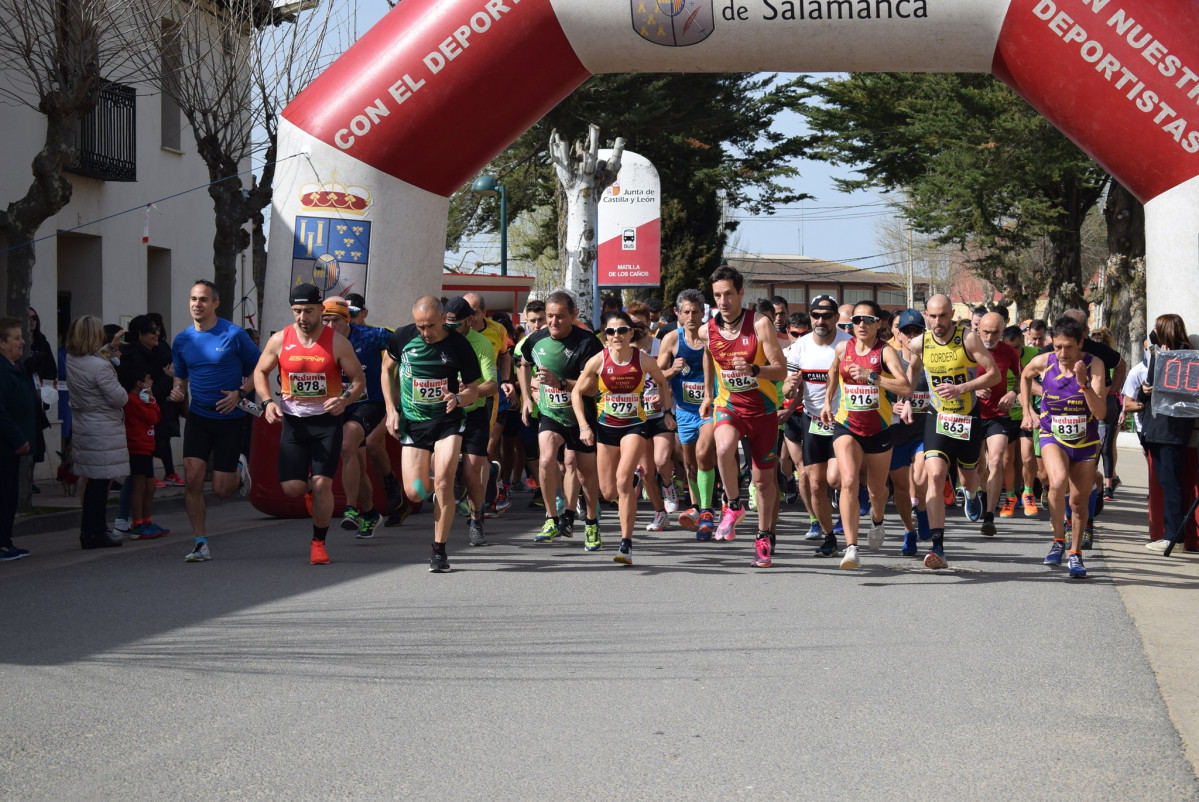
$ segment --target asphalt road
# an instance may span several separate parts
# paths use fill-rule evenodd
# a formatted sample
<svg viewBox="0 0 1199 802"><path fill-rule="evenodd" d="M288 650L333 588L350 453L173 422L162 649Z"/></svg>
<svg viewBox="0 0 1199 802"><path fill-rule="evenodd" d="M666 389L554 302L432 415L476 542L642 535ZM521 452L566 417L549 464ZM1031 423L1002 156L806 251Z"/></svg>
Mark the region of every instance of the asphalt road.
<svg viewBox="0 0 1199 802"><path fill-rule="evenodd" d="M986 541L955 511L946 541L951 570L935 573L900 555L896 517L881 555L863 551L862 571L840 572L835 560L815 558L788 514L774 569L753 570L750 527L733 543L699 543L678 528L638 539L633 568L612 564L614 533L600 553L586 554L580 541L533 545L538 516L518 494L512 514L487 523L492 547L469 549L462 523L449 543L452 574L427 573L431 518L422 514L365 542L331 529L328 567L307 564L308 522L267 520L241 502L210 509L212 562L186 565L185 516L174 512L160 521L181 530L161 540L81 553L72 531L18 538L35 556L1 566L0 799L214 799L218 798L589 799L766 798L859 799L1195 799L1199 789L1135 628L1104 565L1102 550L1090 552L1085 582L1040 564L1048 545L1046 523L1015 518Z"/></svg>

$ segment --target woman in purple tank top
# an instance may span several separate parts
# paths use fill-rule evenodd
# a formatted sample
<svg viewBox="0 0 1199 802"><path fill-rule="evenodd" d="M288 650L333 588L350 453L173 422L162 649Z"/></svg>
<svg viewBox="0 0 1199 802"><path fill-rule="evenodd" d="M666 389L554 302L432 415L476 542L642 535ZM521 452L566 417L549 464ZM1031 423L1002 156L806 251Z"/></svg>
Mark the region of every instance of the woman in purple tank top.
<svg viewBox="0 0 1199 802"><path fill-rule="evenodd" d="M1095 482L1095 462L1099 453L1098 422L1106 414L1104 365L1081 351L1085 331L1082 324L1072 317L1064 316L1055 321L1052 331L1053 352L1036 356L1023 371L1020 384L1020 399L1026 413L1021 425L1039 437L1041 453L1048 476L1053 544L1043 564L1060 566L1066 549L1064 526L1066 496L1068 492L1073 515L1072 542L1068 558L1070 578L1083 578L1086 574L1081 555L1082 538L1088 522L1088 499ZM1038 414L1031 403L1032 395L1041 395L1041 408ZM1039 390L1034 390L1034 383L1041 385Z"/></svg>

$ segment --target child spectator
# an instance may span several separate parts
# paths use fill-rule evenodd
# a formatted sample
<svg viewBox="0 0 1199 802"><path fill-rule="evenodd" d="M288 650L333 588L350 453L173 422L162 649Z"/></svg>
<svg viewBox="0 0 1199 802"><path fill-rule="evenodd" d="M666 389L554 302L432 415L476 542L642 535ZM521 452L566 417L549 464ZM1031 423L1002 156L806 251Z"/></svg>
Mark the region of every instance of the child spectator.
<svg viewBox="0 0 1199 802"><path fill-rule="evenodd" d="M125 426L130 465L130 474L127 480L131 489L130 508L132 525L129 536L130 540L153 539L166 535L170 532L151 521L152 500L156 489L153 458L156 448L155 426L161 418L161 411L153 395L151 375L143 370L126 371L120 373L121 385L129 392L129 400L125 408Z"/></svg>

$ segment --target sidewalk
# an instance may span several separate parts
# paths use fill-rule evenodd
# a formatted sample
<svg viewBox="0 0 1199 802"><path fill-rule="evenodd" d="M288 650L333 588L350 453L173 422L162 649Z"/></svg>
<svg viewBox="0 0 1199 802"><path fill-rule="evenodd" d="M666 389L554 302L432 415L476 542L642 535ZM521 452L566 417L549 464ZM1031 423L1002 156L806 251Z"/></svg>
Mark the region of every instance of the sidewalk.
<svg viewBox="0 0 1199 802"><path fill-rule="evenodd" d="M1145 649L1171 717L1181 737L1189 761L1199 775L1199 674L1199 619L1193 606L1199 597L1191 595L1199 586L1199 554L1176 548L1169 559L1146 550L1148 467L1139 448L1120 445L1116 472L1124 482L1099 519L1097 547L1101 547L1107 569L1144 643ZM1083 668L1084 681L1102 683L1105 677L1102 665Z"/></svg>
<svg viewBox="0 0 1199 802"><path fill-rule="evenodd" d="M41 491L32 496L33 513L18 514L14 524L14 534L18 536L78 528L81 503L81 494L68 495L58 481L41 475L46 469L44 464L38 466L33 484ZM156 490L153 509L156 514L184 510L184 487L169 485ZM110 493L110 522L115 516L118 493Z"/></svg>

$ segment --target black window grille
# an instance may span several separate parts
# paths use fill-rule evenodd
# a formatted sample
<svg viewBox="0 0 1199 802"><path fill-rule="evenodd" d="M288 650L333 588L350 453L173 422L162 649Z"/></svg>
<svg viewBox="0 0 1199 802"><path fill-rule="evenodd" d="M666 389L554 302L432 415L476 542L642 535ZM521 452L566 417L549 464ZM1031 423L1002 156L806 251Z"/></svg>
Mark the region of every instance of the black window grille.
<svg viewBox="0 0 1199 802"><path fill-rule="evenodd" d="M136 182L136 92L134 88L112 82L100 91L95 109L79 123L76 135L77 159L70 169L74 173L103 180Z"/></svg>

